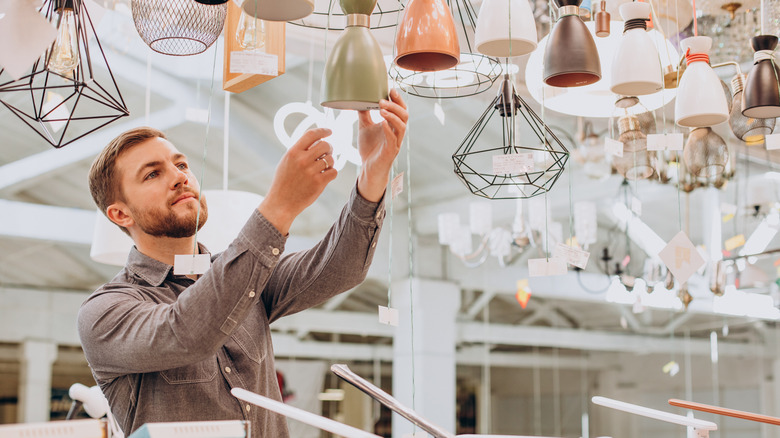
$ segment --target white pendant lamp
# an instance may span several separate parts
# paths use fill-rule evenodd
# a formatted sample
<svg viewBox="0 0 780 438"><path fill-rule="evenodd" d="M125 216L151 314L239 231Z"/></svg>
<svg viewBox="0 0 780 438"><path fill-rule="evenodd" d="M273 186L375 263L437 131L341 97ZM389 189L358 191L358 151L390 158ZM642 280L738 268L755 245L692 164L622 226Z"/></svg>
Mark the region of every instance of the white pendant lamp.
<svg viewBox="0 0 780 438"><path fill-rule="evenodd" d="M476 50L485 55L495 57L509 57L525 55L535 50L537 46L537 32L533 13L529 0L485 0L482 4L478 16L475 35Z"/></svg>
<svg viewBox="0 0 780 438"><path fill-rule="evenodd" d="M648 95L663 90L663 77L662 68L655 43L651 39L647 32L647 25L646 21L650 15L650 4L642 2L631 2L620 5L620 13L625 22L623 34L617 51L613 59L612 66L611 91L616 94L630 96Z"/></svg>
<svg viewBox="0 0 780 438"><path fill-rule="evenodd" d="M725 94L719 78L710 65L708 54L712 44L712 38L704 36L693 36L680 41L681 48L686 54L687 67L678 87L678 94L675 104L675 121L677 125L684 127L710 127L724 122L729 119L729 111Z"/></svg>
<svg viewBox="0 0 780 438"><path fill-rule="evenodd" d="M234 0L234 2L240 6L247 15L260 19L271 21L291 21L300 19L311 15L314 10L314 0L285 0L281 1L275 0Z"/></svg>

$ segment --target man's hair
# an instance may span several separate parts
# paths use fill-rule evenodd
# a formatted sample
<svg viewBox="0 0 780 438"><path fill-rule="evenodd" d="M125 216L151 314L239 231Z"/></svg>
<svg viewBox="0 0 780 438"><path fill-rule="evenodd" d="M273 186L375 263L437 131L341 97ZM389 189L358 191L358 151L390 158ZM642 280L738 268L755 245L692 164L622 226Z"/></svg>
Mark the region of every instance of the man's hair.
<svg viewBox="0 0 780 438"><path fill-rule="evenodd" d="M134 146L147 140L155 138L166 138L164 133L156 129L148 127L139 127L124 132L112 140L95 159L91 166L89 173L89 187L94 201L102 213L106 215L107 207L119 200L123 201L123 194L119 175L116 171L116 161L122 153ZM120 227L124 233L129 234L125 227Z"/></svg>

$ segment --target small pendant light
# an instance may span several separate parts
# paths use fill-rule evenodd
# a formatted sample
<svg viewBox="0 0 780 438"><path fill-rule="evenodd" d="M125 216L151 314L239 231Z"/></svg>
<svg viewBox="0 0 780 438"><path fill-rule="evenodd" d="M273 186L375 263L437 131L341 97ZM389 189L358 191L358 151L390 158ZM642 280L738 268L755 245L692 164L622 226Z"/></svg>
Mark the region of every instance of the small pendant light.
<svg viewBox="0 0 780 438"><path fill-rule="evenodd" d="M434 71L445 70L457 65L460 59L460 50L458 36L452 14L445 0L411 0L407 5L404 12L404 16L397 30L396 43L397 52L395 62L401 68L414 71Z"/></svg>
<svg viewBox="0 0 780 438"><path fill-rule="evenodd" d="M718 135L709 127L692 129L684 148L683 158L686 166L693 176L700 177L715 178L723 173L729 158L728 150L724 139Z"/></svg>
<svg viewBox="0 0 780 438"><path fill-rule="evenodd" d="M601 67L595 41L579 15L579 5L582 0L554 0L560 9L558 22L553 26L544 55L544 81L547 85L561 87L575 87L587 85L597 82L601 77Z"/></svg>
<svg viewBox="0 0 780 438"><path fill-rule="evenodd" d="M739 72L731 81L733 93L732 107L730 113L729 124L734 135L747 143L763 142L766 135L771 134L774 129L776 122L776 118L761 118L745 117L742 110L745 74Z"/></svg>
<svg viewBox="0 0 780 438"><path fill-rule="evenodd" d="M637 96L655 93L663 88L663 74L658 53L655 45L647 33L647 19L650 14L650 4L641 2L631 2L620 5L620 14L625 21L624 30L619 46L613 59L612 68L611 91L616 94L623 95Z"/></svg>
<svg viewBox="0 0 780 438"><path fill-rule="evenodd" d="M778 37L773 35L762 35L751 38L751 45L755 51L753 68L749 72L744 86L742 114L747 117L768 119L780 116L780 90L778 84L779 71L774 61L773 52L778 43Z"/></svg>
<svg viewBox="0 0 780 438"><path fill-rule="evenodd" d="M484 0L479 12L475 32L476 51L489 56L498 57L509 57L525 55L536 49L538 43L537 38L536 26L532 9L528 0Z"/></svg>
<svg viewBox="0 0 780 438"><path fill-rule="evenodd" d="M685 127L706 127L715 125L729 120L729 113L726 96L719 78L710 65L708 54L712 44L712 38L704 36L694 36L682 40L680 44L686 55L687 68L679 83L677 97L675 103L675 121L677 125Z"/></svg>
<svg viewBox="0 0 780 438"><path fill-rule="evenodd" d="M380 108L377 102L388 97L388 86L387 69L379 44L369 30L369 19L378 0L341 0L340 4L347 17L347 27L336 43L326 62L322 84L322 106L336 109L367 110Z"/></svg>

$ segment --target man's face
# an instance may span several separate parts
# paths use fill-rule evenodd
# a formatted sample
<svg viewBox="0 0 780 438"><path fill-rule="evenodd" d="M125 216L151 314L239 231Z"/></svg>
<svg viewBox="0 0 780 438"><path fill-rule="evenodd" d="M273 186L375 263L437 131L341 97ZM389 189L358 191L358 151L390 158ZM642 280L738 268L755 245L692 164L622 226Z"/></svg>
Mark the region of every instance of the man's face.
<svg viewBox="0 0 780 438"><path fill-rule="evenodd" d="M120 191L123 199L116 204L124 204L127 213L138 228L146 234L159 237L182 238L191 236L199 229L205 224L208 212L205 197L200 197L200 216L198 221L198 207L199 185L189 167L186 157L177 150L173 144L163 138L153 138L138 144L123 152L116 161L116 174L120 181Z"/></svg>

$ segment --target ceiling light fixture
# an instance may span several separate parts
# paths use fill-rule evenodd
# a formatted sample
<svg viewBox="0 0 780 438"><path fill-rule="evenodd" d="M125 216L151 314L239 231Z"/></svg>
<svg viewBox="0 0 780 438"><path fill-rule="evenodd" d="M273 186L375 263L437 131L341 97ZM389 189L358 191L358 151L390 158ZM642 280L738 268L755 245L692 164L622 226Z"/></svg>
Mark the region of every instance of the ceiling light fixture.
<svg viewBox="0 0 780 438"><path fill-rule="evenodd" d="M285 22L304 18L310 15L314 10L314 0L286 0L282 1L274 0L234 0L244 11L248 15L264 20Z"/></svg>
<svg viewBox="0 0 780 438"><path fill-rule="evenodd" d="M753 67L748 74L744 86L742 114L746 117L757 118L775 118L780 116L780 87L778 80L779 70L775 63L774 51L778 43L778 37L774 35L760 35L751 38L751 45L755 51Z"/></svg>
<svg viewBox="0 0 780 438"><path fill-rule="evenodd" d="M577 87L591 84L601 80L601 65L597 48L592 35L579 16L579 5L583 0L554 0L559 9L559 19L552 29L549 36L549 42L544 51L544 81L547 85L559 87Z"/></svg>
<svg viewBox="0 0 780 438"><path fill-rule="evenodd" d="M655 45L647 33L647 20L650 15L651 8L649 3L637 2L631 2L620 5L620 14L625 21L624 30L618 49L615 53L612 64L611 91L619 95L638 96L656 93L663 89L663 75L659 56Z"/></svg>
<svg viewBox="0 0 780 438"><path fill-rule="evenodd" d="M183 56L201 53L208 49L216 40L222 31L227 13L227 3L213 5L203 4L190 0L132 0L131 4L134 22L136 29L143 40L152 50L165 55Z"/></svg>
<svg viewBox="0 0 780 438"><path fill-rule="evenodd" d="M704 36L693 36L680 41L681 48L685 51L687 66L685 73L680 80L677 99L675 103L675 123L680 126L693 128L713 126L729 120L729 110L726 97L719 78L709 63L708 53L712 44L712 38Z"/></svg>
<svg viewBox="0 0 780 438"><path fill-rule="evenodd" d="M488 56L505 58L524 55L536 49L537 45L537 32L532 9L528 0L484 0L479 12L475 32L475 45L477 51Z"/></svg>

